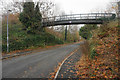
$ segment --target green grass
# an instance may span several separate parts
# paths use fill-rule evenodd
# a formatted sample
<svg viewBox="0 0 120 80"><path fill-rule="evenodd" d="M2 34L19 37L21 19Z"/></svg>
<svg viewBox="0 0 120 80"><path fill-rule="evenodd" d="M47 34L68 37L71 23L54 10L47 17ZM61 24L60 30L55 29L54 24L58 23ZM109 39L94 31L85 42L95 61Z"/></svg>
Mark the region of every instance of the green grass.
<svg viewBox="0 0 120 80"><path fill-rule="evenodd" d="M90 58L92 59L96 58L94 57L99 55L97 54L95 49L93 47L90 52Z"/></svg>
<svg viewBox="0 0 120 80"><path fill-rule="evenodd" d="M15 24L13 25L9 25L9 50L12 51L19 50L28 49L40 47L44 47L49 45L62 44L64 43L62 40L54 36L49 33L45 32L42 32L38 34L27 34L27 32L21 29L24 29L22 28L22 24ZM6 24L3 24L2 29L2 50L5 54L6 52L7 44L7 40L6 36L7 38Z"/></svg>
<svg viewBox="0 0 120 80"><path fill-rule="evenodd" d="M120 28L120 24L119 26L116 27Z"/></svg>

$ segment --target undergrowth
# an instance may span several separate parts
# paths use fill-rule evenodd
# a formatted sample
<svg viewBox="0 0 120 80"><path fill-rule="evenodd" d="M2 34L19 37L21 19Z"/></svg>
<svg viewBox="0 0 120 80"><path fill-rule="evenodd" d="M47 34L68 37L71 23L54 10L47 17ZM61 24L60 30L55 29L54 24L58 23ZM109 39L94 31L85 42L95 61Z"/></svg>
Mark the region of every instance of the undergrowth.
<svg viewBox="0 0 120 80"><path fill-rule="evenodd" d="M9 51L21 50L26 49L30 49L34 48L41 47L49 46L57 44L62 44L65 42L59 38L54 36L49 33L45 32L38 32L38 34L27 34L27 33L24 29L23 31L22 24L11 24L13 25L9 25ZM7 47L7 37L6 24L3 24L2 29L2 49L3 53L6 53Z"/></svg>
<svg viewBox="0 0 120 80"><path fill-rule="evenodd" d="M90 38L88 42L89 42L89 52L87 56L82 56L80 60L76 65L76 69L79 70L75 73L77 73L78 78L97 78L98 80L103 78L112 79L118 80L120 78L119 76L118 65L119 67L118 62L119 57L118 59L119 54L118 53L118 43L119 45L118 40L119 38L118 33L119 27L117 25L116 21L112 21L112 22L107 23L103 25L102 25L97 29L93 31L92 32L92 38Z"/></svg>

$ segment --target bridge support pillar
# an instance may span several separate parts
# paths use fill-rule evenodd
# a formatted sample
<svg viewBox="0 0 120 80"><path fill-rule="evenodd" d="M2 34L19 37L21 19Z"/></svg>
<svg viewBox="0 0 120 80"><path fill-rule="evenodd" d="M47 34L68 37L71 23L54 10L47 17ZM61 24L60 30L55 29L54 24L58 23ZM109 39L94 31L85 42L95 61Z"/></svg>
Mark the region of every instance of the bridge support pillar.
<svg viewBox="0 0 120 80"><path fill-rule="evenodd" d="M65 32L65 42L67 39L67 27L66 25Z"/></svg>

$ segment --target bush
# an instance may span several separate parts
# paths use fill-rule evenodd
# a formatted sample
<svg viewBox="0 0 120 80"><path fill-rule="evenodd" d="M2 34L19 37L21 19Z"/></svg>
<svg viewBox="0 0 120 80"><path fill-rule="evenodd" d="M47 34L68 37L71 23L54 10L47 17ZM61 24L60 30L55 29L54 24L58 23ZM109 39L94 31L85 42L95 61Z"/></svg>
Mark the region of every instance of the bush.
<svg viewBox="0 0 120 80"><path fill-rule="evenodd" d="M11 51L20 50L33 48L42 47L49 45L62 44L64 43L64 41L59 39L59 38L54 36L51 34L44 31L45 32L37 30L36 34L27 34L27 33L24 29L23 31L24 26L19 22L18 24L18 21L15 25L14 23L9 24L9 50ZM5 52L7 51L7 35L6 22L2 24L2 51Z"/></svg>
<svg viewBox="0 0 120 80"><path fill-rule="evenodd" d="M46 47L44 46L48 45L63 44L64 42L58 38L48 33L45 32L43 33L33 35L35 34L27 34L24 30L20 30L23 28L20 29L19 27L10 27L10 31L11 29L9 36L9 50L11 51L20 50L27 49L33 47L33 48L40 47ZM2 51L5 52L6 52L7 48L6 34L5 32L2 37L3 37L2 40L3 38ZM16 26L15 24L14 26ZM4 32L4 30L2 31Z"/></svg>
<svg viewBox="0 0 120 80"><path fill-rule="evenodd" d="M92 36L91 31L97 28L97 25L92 25L88 24L90 25L86 25L80 28L79 32L80 36L82 36L84 39L89 40Z"/></svg>
<svg viewBox="0 0 120 80"><path fill-rule="evenodd" d="M45 42L48 46L49 45L61 44L65 43L63 41L58 38L57 38L54 36L48 33L45 35ZM49 37L48 38L48 36L49 36Z"/></svg>
<svg viewBox="0 0 120 80"><path fill-rule="evenodd" d="M19 42L15 41L11 43L10 42L9 49L11 51L19 50L26 49L26 47L23 42Z"/></svg>
<svg viewBox="0 0 120 80"><path fill-rule="evenodd" d="M120 25L116 26L119 28L120 28Z"/></svg>
<svg viewBox="0 0 120 80"><path fill-rule="evenodd" d="M98 56L98 54L97 54L95 49L93 48L90 52L90 56L92 59L96 56Z"/></svg>
<svg viewBox="0 0 120 80"><path fill-rule="evenodd" d="M7 45L2 44L2 51L5 52L6 52L7 48Z"/></svg>
<svg viewBox="0 0 120 80"><path fill-rule="evenodd" d="M38 46L43 43L44 43L43 39L44 41L44 38L40 36L29 36L31 37L26 37L24 40L24 45L25 43L26 47L34 46Z"/></svg>

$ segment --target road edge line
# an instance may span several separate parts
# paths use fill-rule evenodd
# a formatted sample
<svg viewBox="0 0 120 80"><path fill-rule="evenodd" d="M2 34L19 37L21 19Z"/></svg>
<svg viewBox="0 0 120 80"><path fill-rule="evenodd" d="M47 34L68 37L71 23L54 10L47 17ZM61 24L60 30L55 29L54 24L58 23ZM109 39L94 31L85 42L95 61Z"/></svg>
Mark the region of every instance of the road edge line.
<svg viewBox="0 0 120 80"><path fill-rule="evenodd" d="M3 57L0 59L0 60L4 60L15 57L19 56L23 56L27 55L38 52L39 51L30 50L31 52L23 54L16 54L15 52L15 55L11 55L8 57L1 56ZM71 45L72 43L67 43L69 44L63 44L59 46L55 46L55 47L59 47L57 48L67 45ZM50 51L53 47L49 48L48 47L48 51L50 48ZM77 43L73 43L73 44L79 43L81 42L75 42ZM46 49L47 49L47 48L46 47ZM43 51L44 51L44 50L43 49ZM33 52L32 53L32 51L33 51ZM41 51L40 50L40 52L41 52Z"/></svg>
<svg viewBox="0 0 120 80"><path fill-rule="evenodd" d="M68 57L63 60L58 70L57 71L53 80L57 80L56 79L61 68L65 61L76 52L79 48L76 49L72 52L71 53Z"/></svg>

